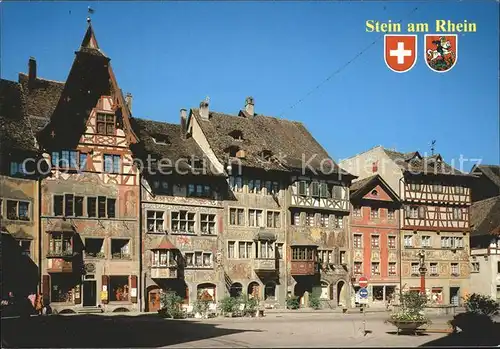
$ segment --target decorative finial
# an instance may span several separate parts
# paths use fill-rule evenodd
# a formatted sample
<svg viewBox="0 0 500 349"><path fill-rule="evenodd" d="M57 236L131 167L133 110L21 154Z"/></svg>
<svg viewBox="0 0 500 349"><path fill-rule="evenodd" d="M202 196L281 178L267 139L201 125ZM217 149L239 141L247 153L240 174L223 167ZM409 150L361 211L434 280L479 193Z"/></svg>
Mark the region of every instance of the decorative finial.
<svg viewBox="0 0 500 349"><path fill-rule="evenodd" d="M90 15L94 13L95 12L94 9L93 9L89 6L88 5L88 10L89 16L87 18L87 23L91 24L89 23L91 23L91 19Z"/></svg>
<svg viewBox="0 0 500 349"><path fill-rule="evenodd" d="M431 145L431 153L432 157L434 155L436 140L432 140Z"/></svg>

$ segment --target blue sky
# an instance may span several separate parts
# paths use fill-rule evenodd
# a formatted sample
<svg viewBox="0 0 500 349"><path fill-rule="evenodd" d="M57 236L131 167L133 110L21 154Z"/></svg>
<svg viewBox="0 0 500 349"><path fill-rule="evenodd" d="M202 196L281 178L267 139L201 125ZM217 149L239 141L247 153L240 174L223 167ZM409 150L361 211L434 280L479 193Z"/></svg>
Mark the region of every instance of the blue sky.
<svg viewBox="0 0 500 349"><path fill-rule="evenodd" d="M1 3L1 77L17 81L17 72L26 71L29 55L37 58L39 76L56 80L65 80L86 28L87 5L95 9L92 21L100 47L110 58L121 89L134 95L133 116L178 123L180 108L196 107L206 96L210 96L210 109L234 114L244 107L245 96L254 96L256 113L302 121L336 161L379 145L399 150L429 152L431 140L436 139L436 150L448 161L461 157L482 159L483 163L499 164L499 42L499 5L493 1L475 2L398 3L387 2L118 2L97 2ZM401 21L404 29L408 22L432 22L438 19L477 22L477 33L460 33L457 65L449 73L439 74L428 69L423 59L423 32L418 37L419 50L417 63L410 72L399 74L390 71L383 61L383 37L352 63L306 97L309 92L382 34L364 32L367 19Z"/></svg>

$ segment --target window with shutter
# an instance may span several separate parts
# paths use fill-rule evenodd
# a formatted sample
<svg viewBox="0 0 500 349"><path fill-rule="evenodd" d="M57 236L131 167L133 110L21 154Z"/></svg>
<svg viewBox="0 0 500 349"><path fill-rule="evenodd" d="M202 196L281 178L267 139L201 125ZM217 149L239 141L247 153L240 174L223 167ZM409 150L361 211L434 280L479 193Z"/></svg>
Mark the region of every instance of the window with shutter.
<svg viewBox="0 0 500 349"><path fill-rule="evenodd" d="M319 183L317 182L312 182L311 185L311 195L315 197L319 196Z"/></svg>
<svg viewBox="0 0 500 349"><path fill-rule="evenodd" d="M307 195L307 183L304 181L300 181L298 184L298 194L303 196Z"/></svg>

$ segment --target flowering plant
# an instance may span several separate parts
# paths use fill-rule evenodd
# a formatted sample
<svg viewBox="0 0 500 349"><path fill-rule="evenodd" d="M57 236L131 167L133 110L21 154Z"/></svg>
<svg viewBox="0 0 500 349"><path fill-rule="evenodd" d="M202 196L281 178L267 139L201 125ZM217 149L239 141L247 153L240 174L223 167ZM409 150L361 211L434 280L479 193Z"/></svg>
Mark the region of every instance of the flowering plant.
<svg viewBox="0 0 500 349"><path fill-rule="evenodd" d="M388 322L407 322L430 323L430 321L424 313L424 307L427 303L427 298L426 296L416 292L408 292L401 295L401 309L391 314Z"/></svg>

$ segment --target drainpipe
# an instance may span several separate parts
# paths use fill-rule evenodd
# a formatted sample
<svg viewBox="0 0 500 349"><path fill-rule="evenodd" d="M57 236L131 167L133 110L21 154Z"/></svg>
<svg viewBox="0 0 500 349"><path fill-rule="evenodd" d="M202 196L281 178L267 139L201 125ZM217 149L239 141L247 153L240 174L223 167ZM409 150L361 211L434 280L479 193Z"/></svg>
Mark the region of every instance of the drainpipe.
<svg viewBox="0 0 500 349"><path fill-rule="evenodd" d="M398 219L398 226L399 248L399 294L400 298L399 299L399 303L401 303L403 290L402 292L403 285L402 282L402 251L403 247L401 243L402 218L401 218L404 213L404 201L401 195L402 190L401 192L402 181L404 177L399 178L399 192L398 194L400 198L401 202L400 213Z"/></svg>
<svg viewBox="0 0 500 349"><path fill-rule="evenodd" d="M38 233L37 231L38 237L38 274L39 272L38 279L38 294L42 293L42 250L43 241L42 236L41 208L42 197L41 192L41 182L42 180L39 174L37 181L37 198L38 196L37 211L38 217L36 217L38 225ZM43 296L47 297L50 295L45 295Z"/></svg>
<svg viewBox="0 0 500 349"><path fill-rule="evenodd" d="M289 199L288 201L289 194L290 178L287 177L287 180L283 181L285 184L283 189L284 195L283 202L285 217L285 235L283 252L285 275L285 294L284 305L286 310L286 302L288 298L288 289L289 267L291 268L291 263L289 266L288 260L288 251L290 247L289 236L289 226L291 217L289 217Z"/></svg>

